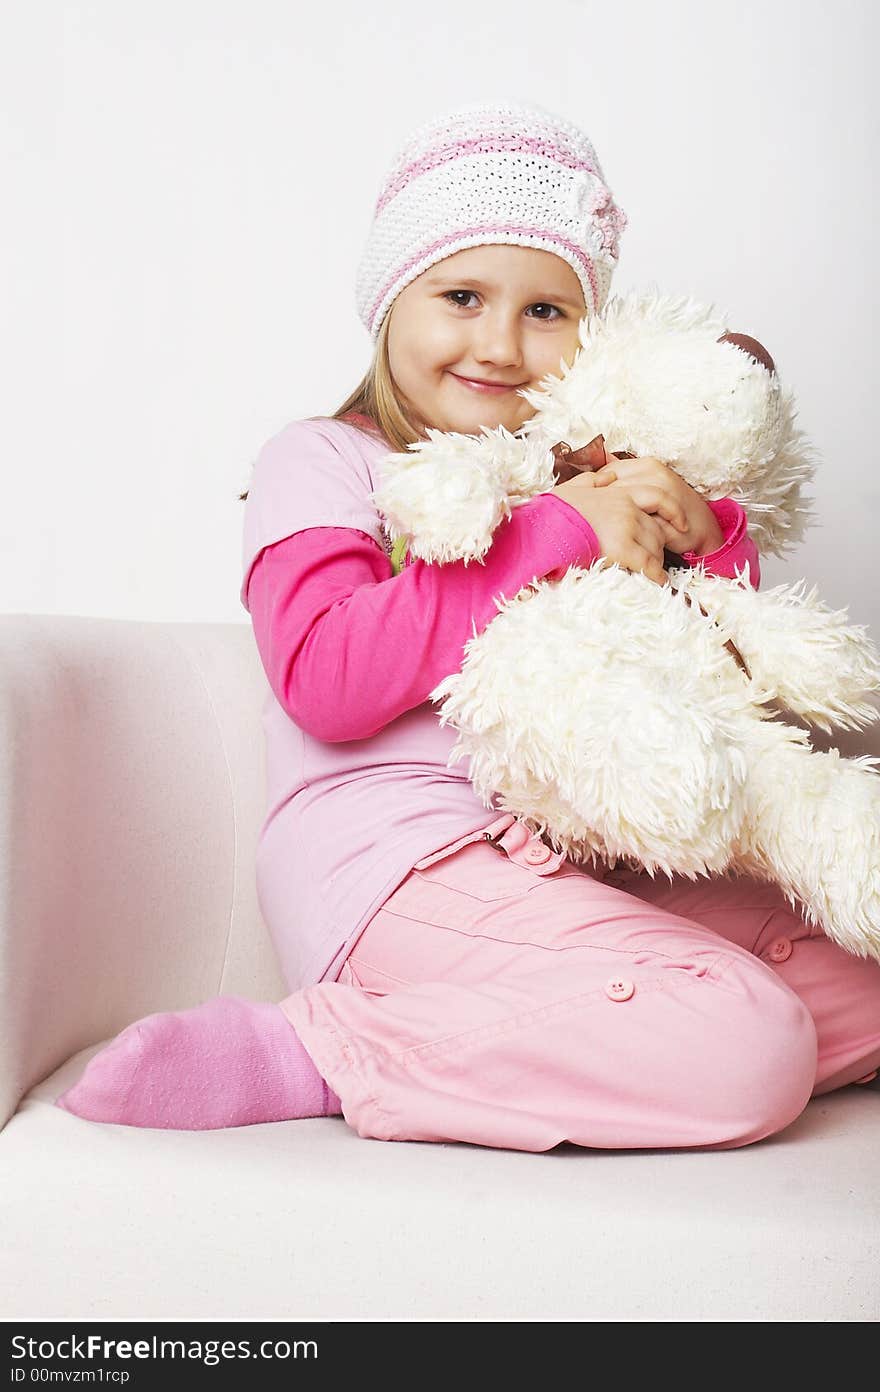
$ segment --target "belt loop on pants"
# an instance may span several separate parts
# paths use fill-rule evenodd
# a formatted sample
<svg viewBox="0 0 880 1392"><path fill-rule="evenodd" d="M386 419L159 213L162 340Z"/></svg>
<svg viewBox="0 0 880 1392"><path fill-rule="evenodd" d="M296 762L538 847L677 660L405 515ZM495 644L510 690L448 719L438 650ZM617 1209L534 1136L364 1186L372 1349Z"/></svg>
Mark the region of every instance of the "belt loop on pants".
<svg viewBox="0 0 880 1392"><path fill-rule="evenodd" d="M488 826L469 833L464 836L434 852L427 855L415 863L414 869L423 869L441 860L446 858L465 846L486 839L490 839L494 835L507 829L514 820L513 814L507 813L498 817Z"/></svg>
<svg viewBox="0 0 880 1392"><path fill-rule="evenodd" d="M507 855L510 860L540 875L548 875L554 872L565 858L564 853L554 853L540 838L532 833L509 812L498 817L486 827L470 833L443 848L424 857L414 864L414 870L423 869L449 856L466 845L482 840L486 841Z"/></svg>

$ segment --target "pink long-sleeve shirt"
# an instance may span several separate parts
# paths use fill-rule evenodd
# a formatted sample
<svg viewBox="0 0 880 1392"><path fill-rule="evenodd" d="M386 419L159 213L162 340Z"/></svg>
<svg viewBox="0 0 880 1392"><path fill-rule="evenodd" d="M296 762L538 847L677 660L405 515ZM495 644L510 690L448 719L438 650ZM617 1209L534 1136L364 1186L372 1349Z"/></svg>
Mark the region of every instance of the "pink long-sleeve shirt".
<svg viewBox="0 0 880 1392"><path fill-rule="evenodd" d="M497 614L495 596L511 597L534 579L560 577L571 564L588 566L602 553L595 532L577 510L548 492L521 504L497 530L483 564L456 562L436 567L414 559L395 577L378 513L367 495L378 486L377 465L392 446L349 420L317 418L292 422L266 443L255 462L245 511L241 600L248 612L269 686L263 708L269 807L259 836L256 871L259 902L291 991L320 980L335 980L363 926L420 859L495 821L499 811L480 802L461 765L446 764L457 732L443 727L428 695L445 676L461 667L466 641ZM730 577L748 558L752 584L760 585L758 557L742 508L729 498L710 503L725 540L710 556L685 555L681 560Z"/></svg>

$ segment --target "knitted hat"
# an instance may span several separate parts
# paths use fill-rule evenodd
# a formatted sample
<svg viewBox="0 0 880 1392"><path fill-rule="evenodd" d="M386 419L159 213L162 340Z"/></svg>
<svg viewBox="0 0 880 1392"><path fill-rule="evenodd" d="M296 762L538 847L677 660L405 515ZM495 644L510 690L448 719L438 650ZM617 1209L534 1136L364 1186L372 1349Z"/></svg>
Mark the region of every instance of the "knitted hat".
<svg viewBox="0 0 880 1392"><path fill-rule="evenodd" d="M358 312L373 340L400 290L435 263L464 248L487 244L516 244L553 252L570 263L582 286L587 313L598 313L605 304L618 254L618 240L629 220L613 199L590 141L582 131L537 105L469 103L418 128L399 150L384 180L357 273L356 298Z"/></svg>

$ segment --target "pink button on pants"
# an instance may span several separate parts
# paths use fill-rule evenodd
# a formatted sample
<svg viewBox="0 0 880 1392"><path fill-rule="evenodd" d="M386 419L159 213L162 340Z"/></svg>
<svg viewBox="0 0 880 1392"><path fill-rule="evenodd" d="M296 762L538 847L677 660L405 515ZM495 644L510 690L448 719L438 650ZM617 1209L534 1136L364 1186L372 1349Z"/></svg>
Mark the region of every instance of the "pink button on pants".
<svg viewBox="0 0 880 1392"><path fill-rule="evenodd" d="M810 1098L858 1080L880 1065L880 964L849 955L803 921L776 888L742 876L701 879L616 871L612 885L565 860L549 875L485 842L476 840L408 876L364 928L336 980L306 987L281 1003L323 1076L339 1096L345 1120L362 1137L390 1140L457 1141L540 1152L565 1141L591 1148L738 1147L778 1132L797 1118Z"/></svg>

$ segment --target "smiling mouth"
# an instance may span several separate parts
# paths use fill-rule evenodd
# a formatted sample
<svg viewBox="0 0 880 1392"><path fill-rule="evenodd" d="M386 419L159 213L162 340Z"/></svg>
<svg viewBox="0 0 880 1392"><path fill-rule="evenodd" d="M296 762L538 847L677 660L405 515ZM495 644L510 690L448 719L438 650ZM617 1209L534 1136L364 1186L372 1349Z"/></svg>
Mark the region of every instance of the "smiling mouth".
<svg viewBox="0 0 880 1392"><path fill-rule="evenodd" d="M520 389L525 383L511 384L484 382L474 379L465 378L451 371L450 375L467 388L479 392L491 394L499 394L508 393Z"/></svg>

